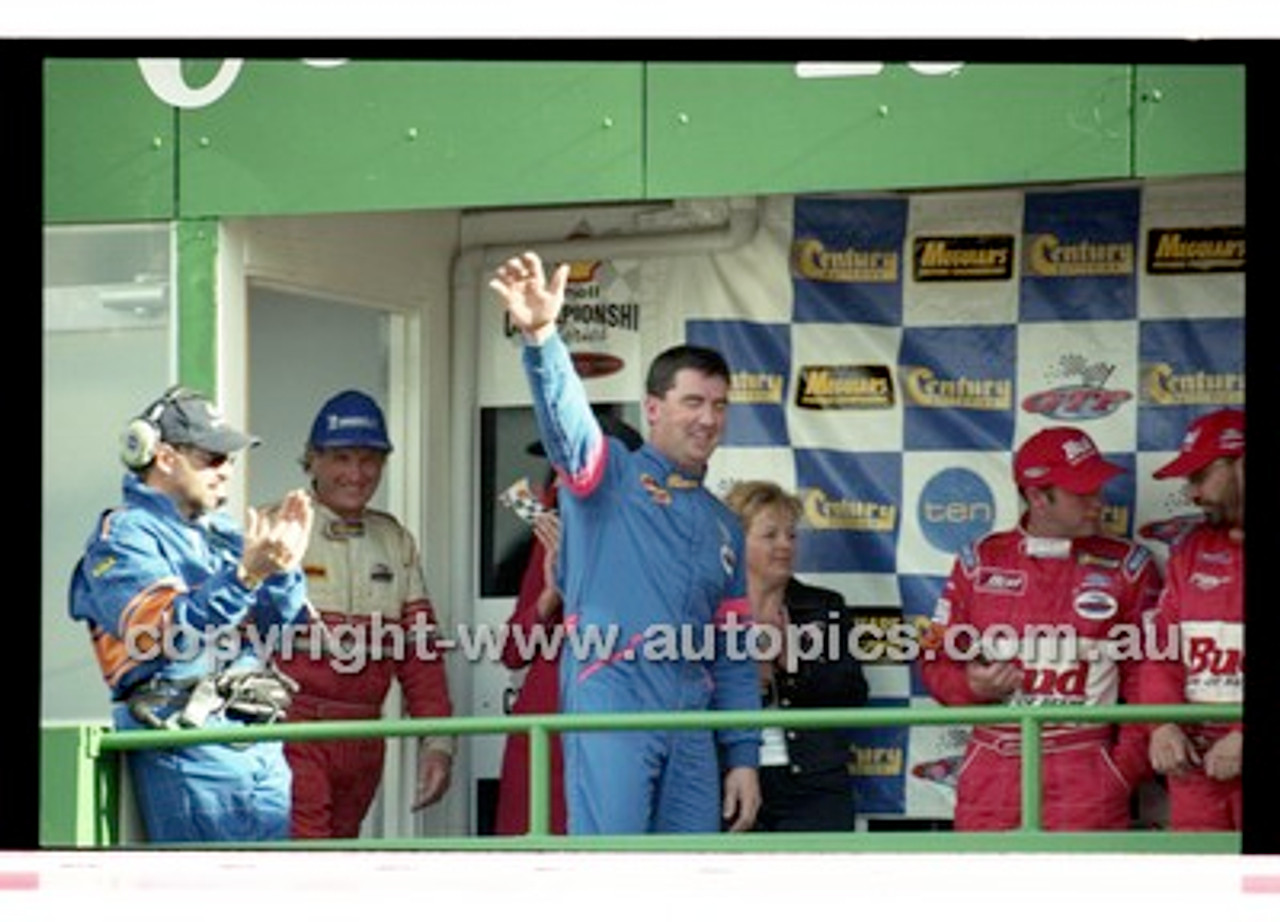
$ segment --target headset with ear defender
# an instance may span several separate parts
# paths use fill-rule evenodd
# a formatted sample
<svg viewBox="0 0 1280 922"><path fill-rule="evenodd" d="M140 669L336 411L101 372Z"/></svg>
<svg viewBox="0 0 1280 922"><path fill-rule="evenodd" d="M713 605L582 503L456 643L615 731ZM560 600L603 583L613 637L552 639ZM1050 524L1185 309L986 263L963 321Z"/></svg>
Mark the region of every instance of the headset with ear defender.
<svg viewBox="0 0 1280 922"><path fill-rule="evenodd" d="M139 416L130 421L121 435L120 444L120 459L131 470L139 470L148 466L155 458L157 446L162 439L160 420L166 409L178 399L193 396L193 392L180 384L171 387Z"/></svg>

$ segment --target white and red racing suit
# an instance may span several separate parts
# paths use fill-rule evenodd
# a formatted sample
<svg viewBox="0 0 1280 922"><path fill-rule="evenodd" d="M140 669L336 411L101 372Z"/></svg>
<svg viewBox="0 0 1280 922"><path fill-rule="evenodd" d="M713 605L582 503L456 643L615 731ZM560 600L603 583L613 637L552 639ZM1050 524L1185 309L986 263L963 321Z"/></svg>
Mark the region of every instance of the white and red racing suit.
<svg viewBox="0 0 1280 922"><path fill-rule="evenodd" d="M1140 636L1142 612L1155 604L1161 578L1147 549L1126 540L1102 536L1072 539L1034 537L1019 528L988 535L961 550L937 607L921 653L922 678L933 697L945 705L985 704L970 688L965 666L983 647L969 641L980 636L992 641L990 656L1017 659L1024 671L1022 685L1007 702L1039 707L1061 704L1106 705L1138 699L1138 657L1128 655ZM1150 773L1147 752L1147 727L1139 724L1043 724L1042 826L1046 829L1124 829L1130 824L1130 790ZM1006 725L980 725L973 728L957 783L956 830L1014 829L1021 823L1020 729Z"/></svg>
<svg viewBox="0 0 1280 922"><path fill-rule="evenodd" d="M1171 646L1181 654L1173 659L1145 659L1141 671L1141 699L1146 703L1242 703L1244 694L1244 546L1230 537L1227 530L1206 525L1197 528L1173 547L1166 569L1166 581L1155 616L1156 643L1161 652ZM1170 824L1178 830L1241 830L1242 793L1240 776L1222 782L1208 777L1200 765L1185 773L1169 776ZM1211 745L1231 731L1243 731L1243 723L1181 725L1201 757Z"/></svg>
<svg viewBox="0 0 1280 922"><path fill-rule="evenodd" d="M317 653L309 637L298 638L277 660L281 668L301 685L288 711L288 721L380 718L393 677L399 682L408 714L413 717L447 717L452 713L444 663L436 644L436 617L424 586L419 555L413 538L392 515L367 509L359 521L346 521L317 501L311 536L303 562L308 597L328 629L334 648ZM294 838L354 838L383 778L384 738L287 742L284 749L294 776L291 833ZM453 737L427 737L423 746L453 754Z"/></svg>

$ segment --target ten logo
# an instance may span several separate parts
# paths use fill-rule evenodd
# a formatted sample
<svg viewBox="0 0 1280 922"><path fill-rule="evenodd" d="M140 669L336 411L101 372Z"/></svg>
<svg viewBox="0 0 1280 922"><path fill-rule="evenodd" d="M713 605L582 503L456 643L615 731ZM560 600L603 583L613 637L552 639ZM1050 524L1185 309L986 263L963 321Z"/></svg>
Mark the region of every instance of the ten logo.
<svg viewBox="0 0 1280 922"><path fill-rule="evenodd" d="M960 468L948 468L934 475L924 486L921 492L917 510L919 524L925 539L934 547L952 555L966 544L991 530L994 524L996 510L994 497L986 482L971 470Z"/></svg>

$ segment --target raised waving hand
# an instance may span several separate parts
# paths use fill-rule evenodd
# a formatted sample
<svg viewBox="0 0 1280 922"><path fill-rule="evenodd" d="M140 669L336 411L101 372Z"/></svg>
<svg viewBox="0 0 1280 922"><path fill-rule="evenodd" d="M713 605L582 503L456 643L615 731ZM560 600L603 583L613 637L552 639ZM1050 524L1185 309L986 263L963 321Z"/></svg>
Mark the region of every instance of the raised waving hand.
<svg viewBox="0 0 1280 922"><path fill-rule="evenodd" d="M534 342L540 342L553 331L562 307L569 270L568 263L559 266L548 281L541 259L536 253L528 252L508 260L496 269L489 286L501 296L513 323L526 338Z"/></svg>

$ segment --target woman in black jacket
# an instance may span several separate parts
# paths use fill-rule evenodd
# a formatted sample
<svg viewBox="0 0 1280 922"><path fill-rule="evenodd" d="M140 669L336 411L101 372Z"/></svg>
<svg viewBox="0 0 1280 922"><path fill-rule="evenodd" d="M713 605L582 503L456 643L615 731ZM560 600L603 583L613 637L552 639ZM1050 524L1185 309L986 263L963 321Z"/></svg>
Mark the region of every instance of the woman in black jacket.
<svg viewBox="0 0 1280 922"><path fill-rule="evenodd" d="M735 484L725 501L739 516L746 536L749 594L754 622L775 628L761 649L760 676L764 708L854 707L864 705L869 691L859 663L849 650L850 628L844 598L837 592L805 584L794 578L795 534L802 510L799 501L773 482L749 481ZM760 781L763 801L755 829L763 831L838 831L854 829L855 809L847 764L851 758L846 731L839 729L813 730L766 727L761 752Z"/></svg>

